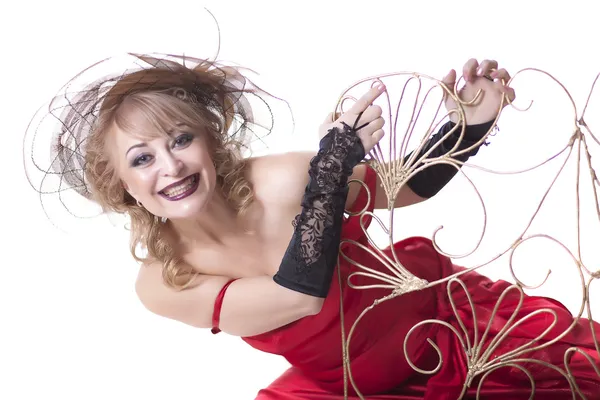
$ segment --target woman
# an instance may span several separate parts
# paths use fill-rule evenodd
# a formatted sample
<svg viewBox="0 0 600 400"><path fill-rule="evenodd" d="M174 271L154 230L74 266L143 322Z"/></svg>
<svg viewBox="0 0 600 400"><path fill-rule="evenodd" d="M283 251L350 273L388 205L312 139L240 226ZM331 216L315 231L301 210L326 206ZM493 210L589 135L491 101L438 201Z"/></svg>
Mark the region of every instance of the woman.
<svg viewBox="0 0 600 400"><path fill-rule="evenodd" d="M257 399L342 399L344 378L340 332L340 301L344 309L344 326L348 329L365 307L389 293L382 290L359 291L347 288L345 278L340 288L334 273L347 277L355 267L337 258L341 239L352 239L369 247L357 217L344 218L344 210L387 208L387 200L376 174L362 160L384 135L381 108L371 105L386 89L382 84L371 89L337 120L329 115L320 129L322 138L318 154L291 153L242 160L243 132L253 120L246 101L249 96L262 93L237 70L203 60L188 68L189 61L137 56L147 67L93 83L71 101L62 117L57 149L62 161L58 171L86 196L96 201L105 211L127 213L131 219L131 247L133 256L142 262L135 288L140 300L151 312L197 327L235 334L257 349L284 356L293 366L268 388L259 393ZM460 396L466 376L464 351L450 330L436 325L421 328L418 341L410 341L405 355L402 342L412 326L432 317L459 326L446 298L446 285L433 289L414 292L379 305L366 316L353 337L349 353L354 381L362 393L372 399L453 399ZM494 123L503 95L514 100L514 90L504 85L511 77L493 61L468 60L463 69L467 95L483 88L487 93L476 106L466 107L466 132L461 147L479 142ZM416 276L432 281L462 269L437 253L429 240L411 237L394 245L403 265ZM408 206L435 195L457 172L454 168L438 164L412 177L397 197L395 207ZM481 393L485 399L528 398L531 391L529 378L518 368L503 368L488 377ZM475 302L476 311L483 325L507 283L491 281L473 272L461 276ZM589 324L582 322L554 347L539 350L532 356L560 366L565 350L575 344L598 361ZM568 381L554 370L534 365L529 368L536 380L536 394L544 399L572 397ZM599 399L600 383L586 359L577 353L569 365L583 395ZM496 352L501 355L539 335L547 326L532 318L505 340ZM549 299L526 297L523 313L539 308L550 308L560 316L554 336L565 330L573 318L563 306ZM492 341L510 315L518 299L509 295L497 314L487 340ZM406 362L407 357L423 369L434 369L440 358L424 338L430 338L441 347L445 359L440 371L432 376L418 373ZM379 262L357 249L345 249L349 256L377 270ZM467 298L458 290L453 290L459 313L472 313ZM432 148L456 123L448 121L421 151ZM457 134L438 146L430 156L438 155L456 144ZM457 75L453 69L443 81L452 87ZM84 161L84 176L76 174L75 161ZM476 396L477 381L470 386L464 398ZM347 184L352 179L362 180L372 195L360 186ZM477 148L461 156L463 162L476 153ZM455 108L450 98L446 107ZM147 254L139 256L140 246Z"/></svg>

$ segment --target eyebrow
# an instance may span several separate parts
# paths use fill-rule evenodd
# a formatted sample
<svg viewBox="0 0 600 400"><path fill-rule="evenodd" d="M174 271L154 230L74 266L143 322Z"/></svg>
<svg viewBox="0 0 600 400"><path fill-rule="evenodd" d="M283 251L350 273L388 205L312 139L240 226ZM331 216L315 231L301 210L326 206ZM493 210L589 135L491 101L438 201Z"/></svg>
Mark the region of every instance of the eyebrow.
<svg viewBox="0 0 600 400"><path fill-rule="evenodd" d="M127 156L130 151L136 148L144 147L148 146L147 143L143 142L141 143L139 143L132 146L127 150L125 155ZM175 125L177 129L178 128L186 126L186 124L177 122ZM170 129L169 128L168 135L170 135L173 133L174 129Z"/></svg>
<svg viewBox="0 0 600 400"><path fill-rule="evenodd" d="M126 155L127 156L130 151L136 148L144 147L147 146L147 143L143 142L144 143L139 143L132 146L127 150Z"/></svg>

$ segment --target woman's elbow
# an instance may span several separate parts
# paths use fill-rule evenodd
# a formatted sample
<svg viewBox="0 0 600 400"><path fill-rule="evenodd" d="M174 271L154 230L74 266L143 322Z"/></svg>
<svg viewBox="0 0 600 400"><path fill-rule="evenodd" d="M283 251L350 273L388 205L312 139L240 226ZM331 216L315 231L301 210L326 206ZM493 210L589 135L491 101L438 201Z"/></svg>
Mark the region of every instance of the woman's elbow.
<svg viewBox="0 0 600 400"><path fill-rule="evenodd" d="M308 316L319 314L321 312L325 298L318 297L313 295L307 294L287 288L285 288L287 303L288 301L288 309L293 309L293 312L298 319Z"/></svg>
<svg viewBox="0 0 600 400"><path fill-rule="evenodd" d="M310 296L306 295L303 303L304 309L307 316L316 315L320 313L323 307L325 299L320 297Z"/></svg>

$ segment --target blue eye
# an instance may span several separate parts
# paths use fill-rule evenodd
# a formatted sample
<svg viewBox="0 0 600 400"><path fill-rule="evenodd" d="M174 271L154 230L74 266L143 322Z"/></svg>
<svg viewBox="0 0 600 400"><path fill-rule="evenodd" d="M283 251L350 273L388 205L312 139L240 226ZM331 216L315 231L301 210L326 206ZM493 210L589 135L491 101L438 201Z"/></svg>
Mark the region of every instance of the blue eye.
<svg viewBox="0 0 600 400"><path fill-rule="evenodd" d="M194 137L192 134L187 133L179 136L175 139L174 143L174 147L182 147L186 145L192 141Z"/></svg>
<svg viewBox="0 0 600 400"><path fill-rule="evenodd" d="M133 160L132 165L133 166L135 167L146 163L149 162L151 156L147 155L144 154L137 157Z"/></svg>

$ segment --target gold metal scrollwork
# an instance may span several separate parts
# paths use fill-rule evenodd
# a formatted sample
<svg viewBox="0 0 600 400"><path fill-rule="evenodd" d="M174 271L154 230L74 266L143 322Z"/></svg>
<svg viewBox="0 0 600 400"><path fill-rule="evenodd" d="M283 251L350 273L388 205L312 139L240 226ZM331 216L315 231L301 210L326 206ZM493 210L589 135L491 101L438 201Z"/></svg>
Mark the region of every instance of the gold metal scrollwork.
<svg viewBox="0 0 600 400"><path fill-rule="evenodd" d="M535 166L518 171L507 172L495 171L466 163L470 167L494 174L518 174L542 167L562 154L566 156L525 227L508 247L484 262L433 282L429 282L413 274L402 265L394 249L394 202L403 185L418 172L433 165L442 163L452 165L466 178L481 204L484 220L482 232L473 249L463 254L449 254L437 244L437 234L442 227L433 232L433 245L439 253L452 258L467 257L478 250L486 233L487 214L485 201L475 184L464 172L463 163L451 158L470 149L456 151L459 143L448 153L439 157L427 158L433 149L417 158L418 154L432 132L436 131L442 122L453 113L460 123L447 135L455 134L461 128L459 142L464 136L465 107L476 101L481 91L471 100L460 99L459 82L452 89L433 77L413 72L399 72L363 79L345 90L338 101L335 112L343 111L345 102L354 98L349 93L361 84L382 82L394 78L405 78L397 104L392 105L389 92L383 93L387 104L386 116L387 142L376 146L369 156L368 162L378 175L388 199L389 218L387 224L372 212L364 209L357 215L370 248L354 240L344 240L345 245L357 247L367 252L385 268L376 269L351 259L344 250L340 250L340 257L352 265L354 270L347 278L347 290L369 290L375 288L389 290L389 294L376 300L361 313L346 336L343 323L344 311L341 305L345 394L350 383L360 399L364 399L353 378L349 352L351 340L363 317L381 303L414 291L425 290L446 283L448 299L455 315L458 327L437 319L424 320L413 327L404 338L405 354L408 340L416 329L425 324L437 324L451 330L459 341L466 356L466 377L460 399L479 377L477 392L478 398L488 376L498 369L512 367L529 377L532 399L535 393L535 380L524 364L537 364L554 370L567 379L573 398L585 398L572 373L570 365L571 356L576 353L585 357L600 381L600 367L587 353L576 347L569 348L564 355L564 365L553 365L526 355L551 346L569 334L583 316L593 321L590 292L593 283L600 279L600 266L593 267L583 261L581 249L581 214L580 181L583 169L588 169L597 220L600 224L599 178L592 164L589 140L600 146L600 142L584 118L600 75L596 76L582 112L578 114L575 102L566 87L550 74L536 68L528 68L517 72L508 84L526 72L544 75L560 87L569 100L573 111L573 130L562 150ZM527 285L517 277L513 264L515 251L533 240L544 240L564 251L572 261L581 283L581 303L572 323L562 332L545 341L544 337L556 327L558 315L551 309L538 309L524 316L519 316L524 296L523 290L540 287L545 283L551 271L547 270L545 278L535 285ZM504 255L509 257L509 269L515 283L504 290L497 300L486 329L480 333L475 322L472 333L467 329L457 310L451 289L458 285L467 297L472 313L473 320L477 321L475 306L461 275L490 264ZM559 177L565 174L565 166L571 157L576 157L577 166L574 181L577 211L577 226L576 251L572 251L564 244L550 235L529 233L532 224ZM511 332L529 319L543 314L548 315L548 326L534 338L516 348L498 356L495 352ZM505 325L492 340L487 340L491 323L505 297L512 291L518 292L519 303ZM365 217L370 217L385 233L390 246L387 252L380 250L365 227ZM429 337L428 342L438 354L439 364L431 370L422 370L407 357L407 361L414 370L423 374L435 374L441 369L443 361L442 352ZM405 159L410 141L418 130L426 132L411 157ZM458 108L441 113L444 96L451 96ZM530 110L532 103L524 108L518 108L505 96L499 110L497 122L506 104L520 111ZM369 278L374 283L358 285L352 279L358 276ZM428 104L435 90L440 90L440 103ZM596 351L600 352L598 335L590 321ZM403 128L399 122L402 110L409 116ZM482 144L494 129L490 130L475 146ZM424 122L426 129L417 128L418 122ZM409 84L416 85L411 97ZM342 286L342 278L338 269L338 277ZM400 108L407 105L408 111Z"/></svg>

